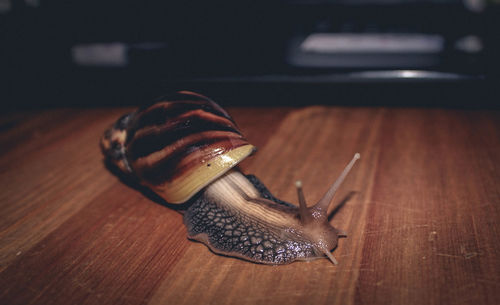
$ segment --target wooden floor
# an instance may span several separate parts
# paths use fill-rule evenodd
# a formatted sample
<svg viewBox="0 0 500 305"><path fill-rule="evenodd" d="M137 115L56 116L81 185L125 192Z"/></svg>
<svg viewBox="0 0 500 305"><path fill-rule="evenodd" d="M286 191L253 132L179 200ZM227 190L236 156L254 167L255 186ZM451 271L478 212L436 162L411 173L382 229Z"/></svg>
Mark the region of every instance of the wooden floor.
<svg viewBox="0 0 500 305"><path fill-rule="evenodd" d="M500 112L429 109L315 107L304 108L234 108L229 110L249 140L259 147L259 151L241 165L243 171L257 175L277 197L296 203L294 181L302 179L308 203L314 204L356 151L361 153L361 159L343 185L336 202L348 199L332 220L332 224L348 233L333 253L339 262L337 267L325 259L282 266L259 265L213 254L204 245L186 239L186 231L179 213L153 201L132 186L124 184L104 166L98 143L102 131L128 109L65 109L5 114L0 119L0 304L377 304L500 304Z"/></svg>

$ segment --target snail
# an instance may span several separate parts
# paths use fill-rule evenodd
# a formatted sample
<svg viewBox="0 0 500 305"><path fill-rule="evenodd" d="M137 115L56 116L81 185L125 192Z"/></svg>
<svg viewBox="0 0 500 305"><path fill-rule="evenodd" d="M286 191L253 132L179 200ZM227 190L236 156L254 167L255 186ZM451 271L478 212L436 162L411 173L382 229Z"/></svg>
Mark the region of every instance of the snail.
<svg viewBox="0 0 500 305"><path fill-rule="evenodd" d="M343 231L335 228L328 223L327 211L337 189L360 156L357 152L339 177L317 204L307 207L300 181L296 183L299 207L275 198L254 175L244 175L237 167L238 163L253 153L257 149L245 139L228 113L212 100L202 95L187 91L180 91L152 105L122 116L104 133L100 143L105 158L123 173L132 177L171 204L182 204L184 224L187 228L188 238L204 243L215 253L264 264L285 264L300 260L310 260L327 256L333 264L338 264L331 252L337 245L338 238L346 235Z"/></svg>

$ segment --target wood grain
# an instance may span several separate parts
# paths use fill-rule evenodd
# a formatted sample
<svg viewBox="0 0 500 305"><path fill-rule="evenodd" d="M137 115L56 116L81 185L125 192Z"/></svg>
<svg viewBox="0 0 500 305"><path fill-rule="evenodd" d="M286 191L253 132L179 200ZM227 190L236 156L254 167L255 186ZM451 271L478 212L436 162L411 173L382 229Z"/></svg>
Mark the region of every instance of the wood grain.
<svg viewBox="0 0 500 305"><path fill-rule="evenodd" d="M105 167L97 142L103 130L128 109L59 109L11 114L0 116L0 304L371 304L500 304L500 112L433 109L314 107L303 108L234 108L229 110L250 142L260 147L258 153L242 163L242 170L256 175L281 199L297 202L293 182L301 178L309 205L318 200L355 152L360 152L362 157L334 200L344 203L330 222L348 233L333 253L341 264L334 266L326 259L280 266L259 265L213 254L202 244L187 240L181 214L161 205L135 186L124 182Z"/></svg>

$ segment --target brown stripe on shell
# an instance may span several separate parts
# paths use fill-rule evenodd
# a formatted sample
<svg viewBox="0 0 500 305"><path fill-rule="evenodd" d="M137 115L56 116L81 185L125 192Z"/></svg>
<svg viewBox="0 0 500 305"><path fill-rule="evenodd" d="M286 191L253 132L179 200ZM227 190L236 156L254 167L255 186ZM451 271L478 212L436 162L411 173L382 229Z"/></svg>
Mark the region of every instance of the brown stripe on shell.
<svg viewBox="0 0 500 305"><path fill-rule="evenodd" d="M200 144L209 142L212 139L241 139L245 140L241 135L226 131L205 131L199 133L190 135L186 137L182 138L175 142L170 145L166 146L161 150L155 152L147 156L137 159L133 164L141 164L150 166L154 166L163 159L172 154L180 151L185 152L187 148L191 147L195 147Z"/></svg>
<svg viewBox="0 0 500 305"><path fill-rule="evenodd" d="M133 139L127 144L127 156L130 161L146 156L160 150L169 145L179 140L204 131L227 131L240 135L240 134L233 122L225 118L198 109L187 112L178 117L174 118L162 125L157 125L145 127L135 132Z"/></svg>
<svg viewBox="0 0 500 305"><path fill-rule="evenodd" d="M226 112L226 110L209 98L201 94L189 91L180 91L176 93L179 95L185 96L189 96L191 98L189 99L197 98L205 101L210 104L213 109L221 114L231 120L233 120L230 115Z"/></svg>
<svg viewBox="0 0 500 305"><path fill-rule="evenodd" d="M186 173L195 169L201 164L205 164L208 168L210 165L210 161L217 156L221 155L237 148L249 144L245 139L229 139L216 143L210 144L198 149L193 153L189 154L187 158L185 158L177 165L176 169L173 173L171 180L177 179L178 177L182 176ZM169 167L166 164L165 167Z"/></svg>
<svg viewBox="0 0 500 305"><path fill-rule="evenodd" d="M141 111L134 126L134 129L138 129L152 125L160 125L171 119L183 114L184 113L196 109L201 109L207 112L230 119L230 117L224 112L219 111L204 101L180 101L178 102L161 102Z"/></svg>
<svg viewBox="0 0 500 305"><path fill-rule="evenodd" d="M130 128L132 133L144 127L154 125L161 125L169 120L181 115L186 112L197 109L200 109L218 116L224 117L230 120L234 123L228 113L216 103L204 96L189 92L184 92L181 94L176 94L160 99L160 101L147 108L141 110L134 123Z"/></svg>
<svg viewBox="0 0 500 305"><path fill-rule="evenodd" d="M223 131L206 131L182 138L161 150L132 162L131 165L135 173L142 179L152 185L157 185L174 180L178 177L181 176L205 163L208 166L210 160L217 156L241 146L249 144L241 135L231 132Z"/></svg>

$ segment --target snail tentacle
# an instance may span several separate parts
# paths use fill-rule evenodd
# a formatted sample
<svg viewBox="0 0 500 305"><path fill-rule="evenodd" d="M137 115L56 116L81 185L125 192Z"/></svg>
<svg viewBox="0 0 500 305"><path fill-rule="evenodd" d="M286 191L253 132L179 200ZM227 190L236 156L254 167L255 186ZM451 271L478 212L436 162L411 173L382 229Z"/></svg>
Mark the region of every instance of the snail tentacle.
<svg viewBox="0 0 500 305"><path fill-rule="evenodd" d="M302 183L299 179L299 181L296 181L295 185L297 189L299 205L300 218L302 223L304 224L308 223L312 221L311 215L308 211L307 203L306 202L302 187Z"/></svg>
<svg viewBox="0 0 500 305"><path fill-rule="evenodd" d="M336 192L358 159L360 159L360 154L356 153L341 174L328 190L322 198L315 204L313 208L318 211L321 211L326 214L329 207Z"/></svg>

